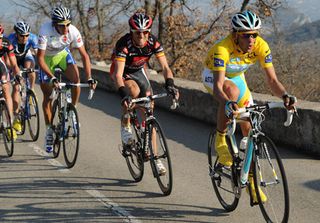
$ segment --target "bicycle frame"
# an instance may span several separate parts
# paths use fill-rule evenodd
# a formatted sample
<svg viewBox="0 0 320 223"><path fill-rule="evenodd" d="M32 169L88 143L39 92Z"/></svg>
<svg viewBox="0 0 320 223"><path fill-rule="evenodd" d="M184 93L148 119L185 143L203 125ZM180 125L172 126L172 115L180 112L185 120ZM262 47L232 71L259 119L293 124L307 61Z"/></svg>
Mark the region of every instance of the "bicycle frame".
<svg viewBox="0 0 320 223"><path fill-rule="evenodd" d="M267 109L271 108L284 107L283 102L274 102L264 105L259 105L261 106L255 105L250 107L244 108L239 109L239 115L240 117L233 120L228 124L227 131L227 135L230 141L231 149L232 147L232 152L235 158L234 160L241 168L240 177L240 181L241 187L245 187L247 185L250 168L254 154L256 142L257 138L261 135L266 135L262 131L261 124L264 119L263 112ZM239 151L234 133L235 132L236 124L246 120L249 121L252 127L248 135L248 140L247 147L244 152L244 159L241 165L242 160L238 158L239 156ZM287 119L284 125L289 126L292 121L293 111L287 111ZM244 114L249 111L249 118ZM262 111L256 111L260 109ZM274 178L277 178L276 174Z"/></svg>
<svg viewBox="0 0 320 223"><path fill-rule="evenodd" d="M160 98L166 97L169 95L166 93L160 93L162 94L158 94L141 98L131 99L129 106L130 107L131 107L133 103L137 103L133 108L131 111L131 117L136 120L138 119L136 112L137 112L137 109L143 109L143 110L145 117L145 125L151 121L149 120L153 120L156 119L153 115L153 108L152 104L154 100ZM140 138L143 140L143 146L142 148L145 152L147 148L149 148L150 137L150 132L148 132L148 128L145 128L145 130L142 134ZM174 109L177 107L177 103L174 99L172 109ZM143 104L138 104L140 103L145 103ZM147 161L149 160L145 160L143 161Z"/></svg>
<svg viewBox="0 0 320 223"><path fill-rule="evenodd" d="M30 83L29 76L28 78L29 73L34 72L38 72L38 70L33 69L29 68L27 69L23 69L21 70L23 75L24 81L25 82L24 86L21 86L20 89L20 94L21 100L24 97L27 97L27 94L28 90L31 90L30 85L31 87ZM25 120L29 119L31 115L30 112L30 106L27 98L25 98L24 105L23 104L24 113L23 117Z"/></svg>
<svg viewBox="0 0 320 223"><path fill-rule="evenodd" d="M153 114L153 101L158 98L167 97L167 92L155 95L133 99L129 99L128 111L130 116L131 128L134 135L133 139L127 144L123 144L122 154L125 158L130 172L135 181L138 182L142 180L144 172L144 162L150 161L150 163L153 175L156 178L160 188L164 195L169 195L172 190L172 171L169 148L166 142L166 138L159 123ZM143 127L143 123L138 119L141 117L143 122L145 120L145 130L141 130L141 124ZM137 113L141 111L138 110L142 110L142 115L139 118ZM172 108L177 106L177 102L175 100Z"/></svg>

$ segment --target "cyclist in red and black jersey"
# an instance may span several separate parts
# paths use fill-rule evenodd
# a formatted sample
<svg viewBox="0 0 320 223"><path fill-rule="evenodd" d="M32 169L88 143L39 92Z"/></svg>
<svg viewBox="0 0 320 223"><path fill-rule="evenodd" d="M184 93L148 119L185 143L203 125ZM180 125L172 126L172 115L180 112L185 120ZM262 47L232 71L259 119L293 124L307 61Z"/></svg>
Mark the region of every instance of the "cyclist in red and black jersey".
<svg viewBox="0 0 320 223"><path fill-rule="evenodd" d="M128 97L135 98L145 96L152 94L151 86L146 73L146 64L152 55L155 55L163 71L163 75L165 79L166 87L167 91L176 98L178 98L178 92L174 85L173 76L172 72L168 64L162 47L157 38L150 33L152 25L152 18L143 11L137 11L129 20L130 32L120 38L116 44L112 57L113 61L110 71L111 76L115 82L122 100L121 103L123 108L123 112L121 130L121 137L124 144L128 144L132 136L130 125L129 115L127 114L128 104Z"/></svg>
<svg viewBox="0 0 320 223"><path fill-rule="evenodd" d="M10 92L10 77L8 69L6 65L6 60L9 63L16 79L19 82L21 79L19 67L18 68L16 58L14 52L14 48L10 41L5 37L3 36L4 30L1 24L0 25L0 69L1 81L6 81L8 82L2 84L3 93L11 116L11 120L13 120L13 107L18 108L19 96L20 95L13 94L14 100L13 102ZM14 141L17 137L15 130L13 128L13 135Z"/></svg>

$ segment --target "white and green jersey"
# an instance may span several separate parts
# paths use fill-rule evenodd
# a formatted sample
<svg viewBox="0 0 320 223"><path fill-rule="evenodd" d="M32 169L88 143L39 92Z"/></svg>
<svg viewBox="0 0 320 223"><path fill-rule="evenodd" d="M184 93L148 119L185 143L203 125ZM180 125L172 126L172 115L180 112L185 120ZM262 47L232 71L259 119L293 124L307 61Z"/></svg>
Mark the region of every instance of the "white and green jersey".
<svg viewBox="0 0 320 223"><path fill-rule="evenodd" d="M46 56L52 56L57 54L62 51L66 48L79 48L83 45L83 41L81 35L79 31L76 27L71 24L70 24L68 28L69 28L68 34L64 35L59 34L53 25L51 21L43 24L40 29L39 33L38 44L39 49L44 50L46 50Z"/></svg>

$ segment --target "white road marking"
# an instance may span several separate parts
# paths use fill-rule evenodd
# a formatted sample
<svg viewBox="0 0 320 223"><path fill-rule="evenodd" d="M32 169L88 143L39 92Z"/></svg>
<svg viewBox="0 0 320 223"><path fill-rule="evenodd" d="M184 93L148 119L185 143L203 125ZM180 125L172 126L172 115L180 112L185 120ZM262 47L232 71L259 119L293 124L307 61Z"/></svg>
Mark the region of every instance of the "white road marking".
<svg viewBox="0 0 320 223"><path fill-rule="evenodd" d="M121 207L110 199L106 197L101 193L93 188L87 187L82 187L80 188L93 197L114 213L123 219L124 222L136 223L140 223L142 221L140 221L133 216L132 216L130 212L126 211L125 209ZM30 143L28 146L32 148L35 152L41 156L46 158L46 159L52 166L57 167L57 169L61 172L67 173L68 172L72 172L68 169L62 164L58 161L54 159L42 148L34 144Z"/></svg>
<svg viewBox="0 0 320 223"><path fill-rule="evenodd" d="M99 201L105 205L111 211L124 219L124 222L140 223L142 221L140 221L133 216L127 211L114 202L110 199L106 197L101 193L98 191L94 189L87 188L86 191L89 194L94 197ZM83 189L85 189L84 187Z"/></svg>

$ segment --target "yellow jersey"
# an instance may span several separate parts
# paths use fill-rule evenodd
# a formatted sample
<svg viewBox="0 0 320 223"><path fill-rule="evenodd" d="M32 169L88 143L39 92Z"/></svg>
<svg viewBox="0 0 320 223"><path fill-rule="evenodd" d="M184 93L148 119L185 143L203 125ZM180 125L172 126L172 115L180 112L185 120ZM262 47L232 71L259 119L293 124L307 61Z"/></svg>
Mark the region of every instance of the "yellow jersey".
<svg viewBox="0 0 320 223"><path fill-rule="evenodd" d="M252 65L258 60L263 68L272 67L272 58L271 51L266 41L259 36L257 36L252 52L248 53L243 53L239 46L235 44L231 34L225 38L218 42L210 49L208 53L205 61L205 65L209 70L214 71L226 71L226 77L231 78L239 75L243 73Z"/></svg>

